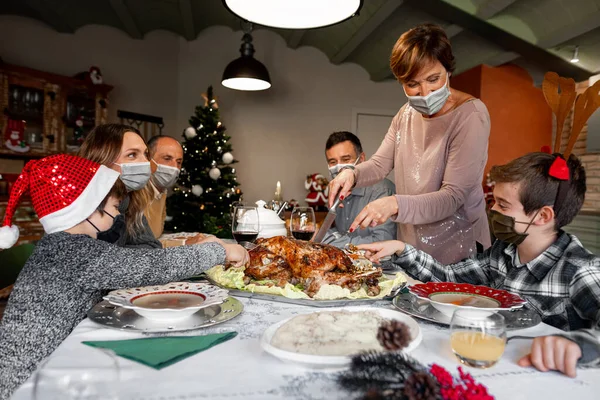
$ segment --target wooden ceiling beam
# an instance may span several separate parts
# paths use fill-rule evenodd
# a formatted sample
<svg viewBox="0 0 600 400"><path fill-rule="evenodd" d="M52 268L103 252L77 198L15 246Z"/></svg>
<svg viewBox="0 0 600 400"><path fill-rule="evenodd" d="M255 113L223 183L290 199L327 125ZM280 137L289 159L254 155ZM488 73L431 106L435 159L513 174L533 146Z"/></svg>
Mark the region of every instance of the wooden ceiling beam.
<svg viewBox="0 0 600 400"><path fill-rule="evenodd" d="M387 0L373 15L373 16L360 27L345 44L330 60L333 64L339 64L345 61L365 40L395 12L402 4L404 0Z"/></svg>
<svg viewBox="0 0 600 400"><path fill-rule="evenodd" d="M435 17L449 21L462 27L467 30L508 51L516 53L546 70L552 70L563 76L571 77L577 81L587 80L593 73L556 55L496 26L442 0L405 0L412 6L429 13Z"/></svg>
<svg viewBox="0 0 600 400"><path fill-rule="evenodd" d="M307 30L301 29L298 30L295 30L290 37L288 41L288 46L293 49L294 49L298 48L301 44L303 37Z"/></svg>
<svg viewBox="0 0 600 400"><path fill-rule="evenodd" d="M136 24L132 16L130 11L126 5L124 0L109 0L110 5L118 17L120 21L123 26L123 30L129 34L132 38L137 39L143 39L143 36Z"/></svg>
<svg viewBox="0 0 600 400"><path fill-rule="evenodd" d="M26 3L29 7L38 13L45 23L54 29L58 32L63 33L74 33L75 29L68 24L64 19L51 8L47 6L45 2L40 0L27 0Z"/></svg>
<svg viewBox="0 0 600 400"><path fill-rule="evenodd" d="M191 41L196 38L196 33L194 25L192 8L190 0L179 0L179 8L181 16L182 24L183 28L184 36L186 40Z"/></svg>

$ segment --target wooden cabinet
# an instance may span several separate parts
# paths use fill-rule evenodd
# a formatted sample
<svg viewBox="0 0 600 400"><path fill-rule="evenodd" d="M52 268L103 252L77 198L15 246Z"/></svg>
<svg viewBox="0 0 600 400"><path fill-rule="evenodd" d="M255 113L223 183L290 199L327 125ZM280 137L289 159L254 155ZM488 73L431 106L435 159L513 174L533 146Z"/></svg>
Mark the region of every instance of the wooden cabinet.
<svg viewBox="0 0 600 400"><path fill-rule="evenodd" d="M113 87L105 84L94 84L88 80L54 74L4 63L0 61L0 139L0 217L3 217L12 184L17 178L22 167L28 160L40 158L59 153L73 153L77 151L81 140L77 141L77 136L82 137L95 126L107 122L108 112L108 95ZM22 230L18 243L35 242L43 235L43 230L28 197L22 199L13 221ZM5 131L9 119L13 121L25 121L24 143L31 149L25 152L14 151L6 147Z"/></svg>
<svg viewBox="0 0 600 400"><path fill-rule="evenodd" d="M79 144L74 135L77 120L81 121L80 132L84 135L95 126L107 122L108 110L108 95L113 87L105 84L93 84L87 80L53 74L24 67L0 63L0 125L2 136L2 146L0 146L0 158L16 158L25 160L44 157L51 154L76 151ZM4 134L8 118L15 120L22 120L26 123L24 140L31 149L27 152L21 153L6 148Z"/></svg>

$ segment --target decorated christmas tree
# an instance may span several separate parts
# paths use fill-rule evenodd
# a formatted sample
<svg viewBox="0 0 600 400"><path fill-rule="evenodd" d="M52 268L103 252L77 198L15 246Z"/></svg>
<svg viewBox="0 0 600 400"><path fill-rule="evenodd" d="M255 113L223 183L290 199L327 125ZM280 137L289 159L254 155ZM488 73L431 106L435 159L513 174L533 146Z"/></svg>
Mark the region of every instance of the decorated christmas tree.
<svg viewBox="0 0 600 400"><path fill-rule="evenodd" d="M234 201L239 201L242 194L237 181L233 164L237 163L231 152L230 137L225 134L225 128L219 119L219 108L211 86L203 96L205 105L196 107L194 115L189 120L190 126L183 131L184 158L180 178L172 196L167 199L167 217L166 229L173 232L197 232L213 234L221 238L231 238L231 206Z"/></svg>

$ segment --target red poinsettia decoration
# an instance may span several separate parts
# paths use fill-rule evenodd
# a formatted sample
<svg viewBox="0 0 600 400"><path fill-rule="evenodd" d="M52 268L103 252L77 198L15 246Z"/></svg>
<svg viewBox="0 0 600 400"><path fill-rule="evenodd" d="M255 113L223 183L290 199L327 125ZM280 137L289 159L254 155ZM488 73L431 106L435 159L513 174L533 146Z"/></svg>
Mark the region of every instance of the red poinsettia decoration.
<svg viewBox="0 0 600 400"><path fill-rule="evenodd" d="M459 375L458 379L454 378L447 370L437 364L433 364L430 368L430 372L436 379L440 386L440 394L443 400L494 400L494 397L488 393L487 388L483 385L476 382L471 374L464 372L463 368L458 366Z"/></svg>

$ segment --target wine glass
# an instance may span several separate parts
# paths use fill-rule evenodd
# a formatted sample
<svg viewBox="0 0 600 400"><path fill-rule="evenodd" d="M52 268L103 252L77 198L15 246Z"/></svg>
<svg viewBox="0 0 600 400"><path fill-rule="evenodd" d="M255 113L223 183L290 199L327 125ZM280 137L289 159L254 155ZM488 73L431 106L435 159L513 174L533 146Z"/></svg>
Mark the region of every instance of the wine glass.
<svg viewBox="0 0 600 400"><path fill-rule="evenodd" d="M313 236L315 232L316 222L314 211L312 207L295 207L292 212L291 217L290 229L293 236L299 240L310 240Z"/></svg>
<svg viewBox="0 0 600 400"><path fill-rule="evenodd" d="M236 207L243 206L246 204L242 201L233 201L230 206L230 212L232 221L234 218L234 214Z"/></svg>
<svg viewBox="0 0 600 400"><path fill-rule="evenodd" d="M494 365L501 357L504 351L506 342L506 325L504 317L499 313L487 311L477 311L465 309L456 309L453 314L450 327L451 331L451 346L454 353L461 363L472 367L481 368L488 368Z"/></svg>
<svg viewBox="0 0 600 400"><path fill-rule="evenodd" d="M40 365L34 375L33 382L33 400L118 400L118 390L121 376L117 356L111 350L99 349L93 357L59 356L51 356Z"/></svg>
<svg viewBox="0 0 600 400"><path fill-rule="evenodd" d="M260 227L258 210L256 206L242 206L244 205L234 207L232 222L232 232L233 236L238 243L243 242L253 242L258 236Z"/></svg>

